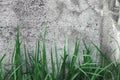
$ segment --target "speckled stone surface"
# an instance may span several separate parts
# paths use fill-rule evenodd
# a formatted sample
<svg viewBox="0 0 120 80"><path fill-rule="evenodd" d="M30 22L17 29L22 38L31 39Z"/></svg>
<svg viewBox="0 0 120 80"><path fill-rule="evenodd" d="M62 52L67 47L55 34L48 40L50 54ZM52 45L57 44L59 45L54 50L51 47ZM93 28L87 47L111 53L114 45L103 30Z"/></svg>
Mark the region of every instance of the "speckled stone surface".
<svg viewBox="0 0 120 80"><path fill-rule="evenodd" d="M49 53L49 50L54 42L56 42L58 49L58 50L62 51L63 46L65 38L67 38L69 41L69 46L73 51L73 43L75 43L75 39L77 36L81 38L79 39L86 41L87 44L91 43L90 39L91 40L99 47L100 45L100 20L100 16L89 6L91 5L95 7L98 7L98 0L0 0L0 53L1 55L5 53L7 47L9 51L7 54L11 54L12 51L14 46L14 41L16 30L17 24L20 28L21 36L21 40L22 40L27 44L30 49L33 49L38 38L42 39L41 35L43 34L45 26L47 28L46 43L46 45ZM84 50L84 47L82 43L81 44L81 51ZM94 53L97 53L94 48L93 53L95 55Z"/></svg>

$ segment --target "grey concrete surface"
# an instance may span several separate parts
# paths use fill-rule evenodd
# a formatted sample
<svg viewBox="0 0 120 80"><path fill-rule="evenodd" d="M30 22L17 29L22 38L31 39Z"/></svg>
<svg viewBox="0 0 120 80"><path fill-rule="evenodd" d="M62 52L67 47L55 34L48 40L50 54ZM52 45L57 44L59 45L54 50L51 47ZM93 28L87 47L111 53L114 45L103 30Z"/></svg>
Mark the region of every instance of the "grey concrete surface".
<svg viewBox="0 0 120 80"><path fill-rule="evenodd" d="M108 17L104 18L104 25L101 25L101 19L102 21L100 14L95 10L103 7L102 1L100 0L0 0L0 55L1 55L5 53L7 48L8 48L8 61L11 56L12 51L14 46L14 41L16 30L17 24L20 28L21 36L21 40L26 42L24 43L28 44L29 49L33 49L38 38L40 37L41 41L42 39L41 35L44 31L45 26L47 28L46 45L49 53L51 46L55 41L59 50L62 51L61 49L63 48L65 38L69 39L69 46L72 52L73 48L73 44L75 43L75 38L78 36L93 48L93 46L89 43L93 42L99 47L103 46L102 47L102 48L108 50L109 47L110 46L116 45L113 40L112 44L110 38L108 38L108 33L117 35L116 31L114 31L113 27L109 18ZM93 49L93 59L98 58L96 55L98 53L96 49ZM81 42L81 52L84 50L84 46ZM107 47L105 44L107 41ZM112 46L111 49L110 47L109 51L111 51ZM59 55L63 55L60 52ZM82 55L81 53L80 55L78 56Z"/></svg>
<svg viewBox="0 0 120 80"><path fill-rule="evenodd" d="M113 60L117 60L115 61L120 62L119 60L120 58L120 51L119 46L120 48L119 44L120 46L120 36L119 27L120 29L119 22L119 4L118 0L104 0L103 3L104 1L103 8L103 13L101 23L102 21L101 25L102 23L101 28L102 28L101 31L101 48L105 53L106 54Z"/></svg>

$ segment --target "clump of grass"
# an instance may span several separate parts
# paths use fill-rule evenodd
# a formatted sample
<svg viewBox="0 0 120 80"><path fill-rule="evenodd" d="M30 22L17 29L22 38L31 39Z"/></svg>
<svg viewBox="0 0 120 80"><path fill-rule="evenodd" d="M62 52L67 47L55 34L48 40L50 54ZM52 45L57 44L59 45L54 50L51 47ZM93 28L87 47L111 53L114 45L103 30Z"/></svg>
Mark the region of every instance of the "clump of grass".
<svg viewBox="0 0 120 80"><path fill-rule="evenodd" d="M54 49L52 47L50 53L51 63L48 64L47 62L46 47L45 43L45 39L46 31L44 34L44 39L42 42L38 40L36 47L36 49L30 53L28 48L24 44L24 51L21 51L21 42L19 36L19 27L16 35L14 52L12 58L12 64L10 69L6 72L4 68L3 59L5 58L5 54L0 60L0 80L120 80L120 71L119 64L116 62L112 62L109 57L108 57L93 43L92 43L95 47L96 50L100 53L102 58L101 60L101 64L99 64L93 61L91 56L92 52L91 48L84 42L85 49L83 52L83 62L81 63L77 63L77 60L80 48L80 43L79 39L76 39L75 47L74 48L74 52L70 61L69 58L69 52L66 46L66 42L64 45L63 52L63 56L61 56L61 59L58 59L58 57L56 43ZM51 70L49 70L48 65L51 65ZM22 57L24 54L25 60L21 59L24 57ZM54 57L53 55L54 53L55 55ZM55 60L54 59L55 56ZM79 60L78 62L80 62Z"/></svg>

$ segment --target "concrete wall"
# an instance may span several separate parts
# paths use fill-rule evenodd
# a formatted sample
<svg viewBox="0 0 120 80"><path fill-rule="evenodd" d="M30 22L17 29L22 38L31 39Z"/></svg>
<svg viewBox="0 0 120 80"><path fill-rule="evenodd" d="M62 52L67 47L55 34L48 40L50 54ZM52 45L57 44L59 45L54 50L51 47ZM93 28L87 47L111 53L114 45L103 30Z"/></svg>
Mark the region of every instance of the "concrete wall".
<svg viewBox="0 0 120 80"><path fill-rule="evenodd" d="M114 32L111 22L109 18L107 16L104 20L100 17L101 13L99 15L99 10L97 13L97 9L102 9L103 3L101 0L0 0L0 53L1 55L5 53L6 49L8 48L9 53L6 54L10 55L8 56L9 58L12 51L14 46L14 39L17 25L19 25L21 33L21 40L28 44L28 47L32 49L35 47L36 40L40 37L41 41L42 39L41 35L44 31L44 28L47 27L47 37L46 41L47 49L49 50L54 42L56 42L58 47L58 50L62 50L65 38L65 37L68 38L70 45L72 51L73 48L73 43L74 43L77 36L81 38L81 40L85 40L88 44L92 41L89 40L91 40L99 47L103 46L101 47L107 51L110 45L108 44L111 43L111 39L107 37L107 32L110 32L110 34L115 33L116 36L116 31ZM93 55L98 52L94 48L93 50ZM107 42L107 46L102 42ZM81 51L85 49L81 46ZM105 25L104 25L100 22L104 22ZM110 44L114 46L114 43ZM111 51L111 47L109 50ZM97 57L93 57L93 59L95 58ZM108 21L105 20L107 19ZM109 24L110 26L107 25ZM102 47L104 46L105 48Z"/></svg>
<svg viewBox="0 0 120 80"><path fill-rule="evenodd" d="M119 3L118 1L120 0L103 0L103 13L101 17L101 48L112 60L116 59L119 63L120 61L119 62L120 56L120 51L119 49L120 45L119 47L120 43L120 36L119 27L120 29L119 22L119 18L120 20L119 15Z"/></svg>

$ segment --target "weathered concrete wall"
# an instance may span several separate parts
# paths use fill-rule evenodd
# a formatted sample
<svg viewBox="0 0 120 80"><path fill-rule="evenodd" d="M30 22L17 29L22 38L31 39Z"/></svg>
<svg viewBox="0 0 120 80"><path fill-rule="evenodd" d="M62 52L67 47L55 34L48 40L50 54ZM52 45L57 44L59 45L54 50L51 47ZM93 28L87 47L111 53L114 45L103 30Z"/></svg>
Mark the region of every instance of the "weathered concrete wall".
<svg viewBox="0 0 120 80"><path fill-rule="evenodd" d="M119 48L120 42L120 36L119 27L120 29L119 22L119 18L120 20L119 15L119 3L118 1L120 0L104 0L102 1L103 5L103 13L101 19L101 29L102 27L101 32L101 48L112 60L116 59L119 63L120 61L119 62L120 57L120 52Z"/></svg>
<svg viewBox="0 0 120 80"><path fill-rule="evenodd" d="M21 35L21 39L27 43L28 45L29 43L29 47L32 48L35 46L36 41L38 38L39 36L42 40L41 34L42 35L43 32L45 27L47 27L47 37L46 41L47 49L49 50L54 42L54 40L57 44L58 48L58 50L61 50L63 47L65 36L69 39L69 41L71 49L73 48L73 43L75 42L75 38L78 36L82 39L80 40L85 40L88 44L92 41L89 40L92 40L98 47L102 46L103 49L111 51L112 46L109 50L109 46L116 44L114 42L114 40L112 44L109 45L109 43L111 43L111 38L108 37L107 32L117 35L113 28L112 24L109 23L112 22L108 20L110 20L108 17L110 16L106 16L106 18L102 19L100 15L98 11L97 13L97 9L103 8L103 2L100 0L0 0L0 54L4 54L6 50L6 48L11 47L8 49L10 52L7 54L11 54L11 51L13 49L14 39L15 34L17 25L21 26L20 27ZM94 48L93 50L93 54L94 56L97 52ZM104 22L104 25L100 25L102 24L101 21ZM84 50L84 46L80 47ZM106 44L105 44L107 41L107 47ZM10 43L10 46L7 45ZM94 57L92 58L97 58L95 57Z"/></svg>

